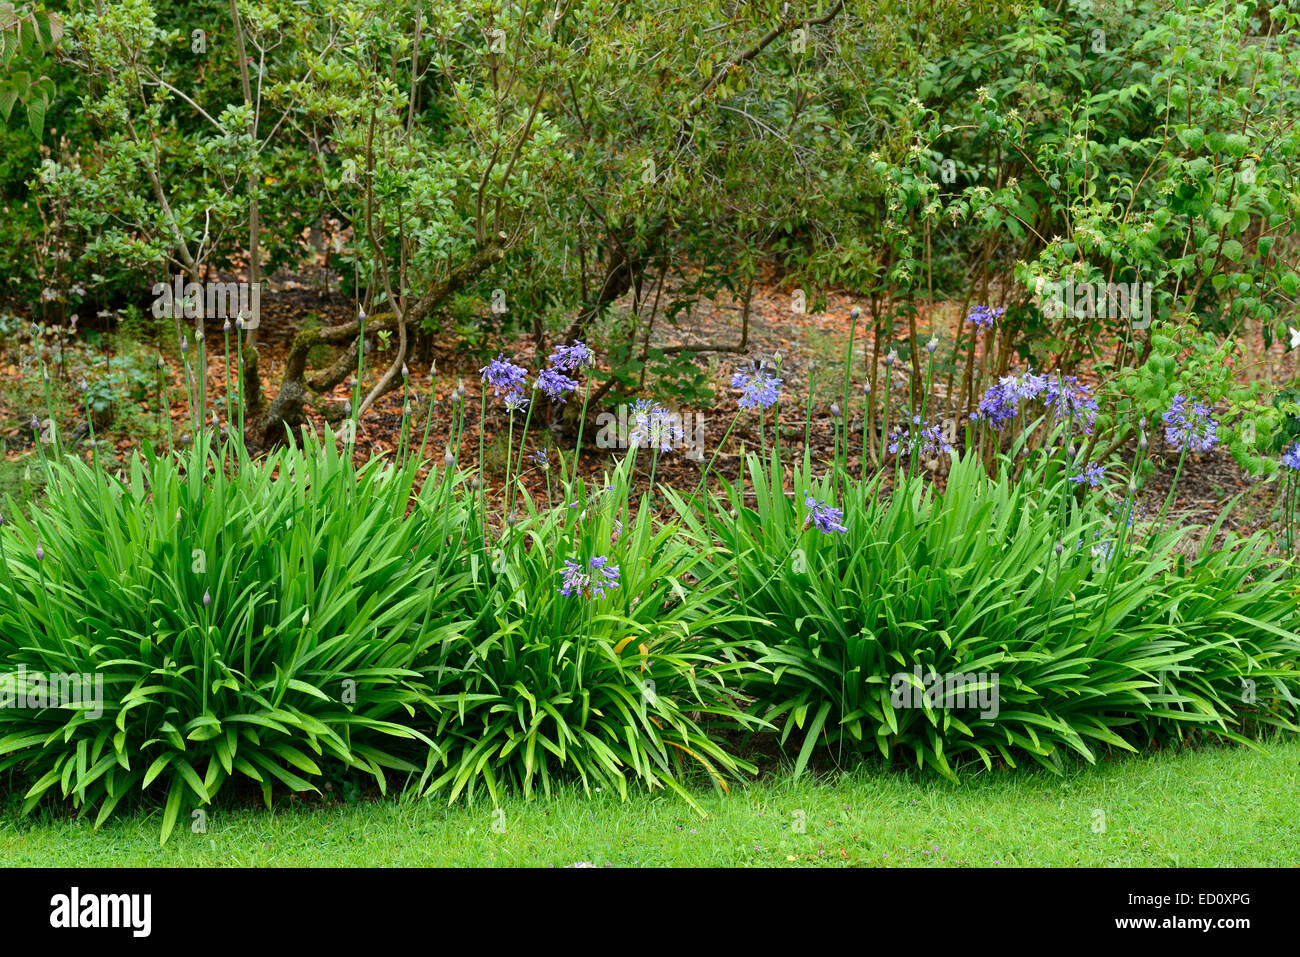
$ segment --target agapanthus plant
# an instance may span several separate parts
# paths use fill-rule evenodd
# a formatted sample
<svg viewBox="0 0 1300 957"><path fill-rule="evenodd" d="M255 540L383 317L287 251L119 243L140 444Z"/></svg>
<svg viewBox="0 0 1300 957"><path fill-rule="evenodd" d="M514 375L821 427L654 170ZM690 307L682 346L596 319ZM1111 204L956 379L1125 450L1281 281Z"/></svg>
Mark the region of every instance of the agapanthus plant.
<svg viewBox="0 0 1300 957"><path fill-rule="evenodd" d="M566 597L576 595L586 599L605 597L605 590L619 588L619 566L611 566L607 557L595 556L589 560L586 568L578 562L565 559L562 585L558 590L560 594Z"/></svg>
<svg viewBox="0 0 1300 957"><path fill-rule="evenodd" d="M761 362L758 367L749 371L739 370L732 376L731 387L743 391L737 403L741 409L766 409L772 407L779 399L782 379L767 371Z"/></svg>
<svg viewBox="0 0 1300 957"><path fill-rule="evenodd" d="M1217 424L1211 417L1212 409L1195 398L1190 400L1178 393L1162 417L1166 430L1166 441L1173 449L1200 452L1208 451L1218 443Z"/></svg>
<svg viewBox="0 0 1300 957"><path fill-rule="evenodd" d="M1085 433L1091 433L1099 411L1096 399L1091 396L1089 387L1079 382L1077 376L1057 376L1047 376L1044 392L1044 400L1048 408L1052 410L1059 421L1076 425Z"/></svg>
<svg viewBox="0 0 1300 957"><path fill-rule="evenodd" d="M968 315L967 319L977 327L983 329L992 328L996 320L1002 317L1005 313L1005 309L1001 307L993 308L986 305L978 305L973 307Z"/></svg>
<svg viewBox="0 0 1300 957"><path fill-rule="evenodd" d="M576 390L579 385L576 380L566 375L557 368L548 368L539 373L537 377L537 388L553 401L562 404L566 401L567 394Z"/></svg>
<svg viewBox="0 0 1300 957"><path fill-rule="evenodd" d="M505 359L502 353L486 366L480 369L482 381L492 387L494 395L498 395L523 392L526 386L528 370Z"/></svg>

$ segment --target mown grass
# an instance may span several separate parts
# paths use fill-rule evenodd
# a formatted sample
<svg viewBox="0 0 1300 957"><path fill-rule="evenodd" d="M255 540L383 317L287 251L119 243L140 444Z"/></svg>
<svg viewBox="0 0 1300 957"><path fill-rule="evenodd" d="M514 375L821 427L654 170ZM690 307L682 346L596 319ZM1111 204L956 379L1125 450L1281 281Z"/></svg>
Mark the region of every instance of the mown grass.
<svg viewBox="0 0 1300 957"><path fill-rule="evenodd" d="M958 785L865 767L844 775L792 783L785 774L719 796L707 789L697 794L709 817L701 819L676 796L636 793L625 803L610 795L569 792L531 802L509 797L495 816L491 806L393 800L327 805L292 801L273 810L209 808L204 834L181 823L169 844L159 847L157 810L111 819L101 830L44 808L22 819L12 798L0 814L0 860L10 866L571 866L940 866L988 867L1291 866L1300 858L1300 832L1294 826L1300 791L1300 742L1278 738L1260 751L1221 746L1108 760L1095 767L1077 766L1061 777L1039 769L972 776ZM1098 810L1105 813L1105 830L1094 830Z"/></svg>

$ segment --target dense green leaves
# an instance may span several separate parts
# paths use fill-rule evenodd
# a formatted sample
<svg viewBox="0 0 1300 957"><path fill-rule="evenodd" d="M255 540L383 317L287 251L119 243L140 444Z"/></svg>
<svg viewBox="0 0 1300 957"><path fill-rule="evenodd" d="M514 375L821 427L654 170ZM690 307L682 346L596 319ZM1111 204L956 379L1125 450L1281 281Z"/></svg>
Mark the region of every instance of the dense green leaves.
<svg viewBox="0 0 1300 957"><path fill-rule="evenodd" d="M1237 740L1262 723L1296 729L1296 707L1300 700L1299 642L1292 581L1265 564L1262 537L1213 548L1213 534L1187 559L1179 549L1185 530L1131 535L1096 502L1077 501L1072 487L1044 461L1013 484L1005 473L991 480L973 458L956 460L942 495L914 478L889 497L879 495L879 480L848 483L842 502L848 531L837 536L806 527L805 494L830 499L835 489L797 470L790 498L782 491L774 463L751 456L748 471L757 504L748 507L734 484L704 523L677 500L697 540L718 539L725 548L714 560L737 578L736 599L756 619L716 625L718 636L743 644L764 672L744 684L756 700L754 714L781 726L782 741L803 735L795 769L798 774L819 744L831 752L874 751L952 776L962 762L1015 764L1026 756L1053 768L1070 752L1092 761L1101 747L1131 749L1198 729ZM922 693L931 674L973 680L972 697L951 707Z"/></svg>

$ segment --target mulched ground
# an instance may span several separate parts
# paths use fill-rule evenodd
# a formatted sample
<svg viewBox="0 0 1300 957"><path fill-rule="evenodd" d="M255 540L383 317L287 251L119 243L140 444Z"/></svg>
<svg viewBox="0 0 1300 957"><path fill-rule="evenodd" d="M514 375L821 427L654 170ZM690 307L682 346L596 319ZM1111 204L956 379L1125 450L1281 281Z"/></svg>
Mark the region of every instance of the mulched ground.
<svg viewBox="0 0 1300 957"><path fill-rule="evenodd" d="M780 407L781 440L787 462L802 451L806 427L813 462L831 461L836 423L830 404L844 405L844 356L853 325L849 309L858 302L846 293L830 293L824 313L810 314L793 311L793 289L771 280L755 290L750 306L748 347L738 352L742 306L738 300L698 303L674 325L658 319L651 342L658 347L684 346L700 350L697 361L706 368L717 392L713 409L683 409L664 399L676 411L703 412L703 462L672 452L658 458L655 480L685 491L696 488L704 461L733 478L738 473L744 452L760 446L759 416L746 412L736 419L735 392L728 386L732 372L757 360L779 367L784 382ZM433 348L439 374L435 383L428 368L411 368L409 393L416 445L428 424L430 456L439 458L449 444L455 408L449 397L462 381L466 396L466 420L459 458L463 464L477 461L480 402L478 361L451 342ZM1241 531L1274 526L1269 512L1277 506L1277 486L1248 478L1226 452L1216 451L1187 461L1169 519L1180 524L1210 524L1230 498L1245 492L1228 525ZM292 339L307 318L327 325L349 321L356 315L353 301L298 277L278 277L263 298L259 339L260 369L268 396L275 395ZM398 450L404 395L400 389L381 398L360 423L356 447L358 460ZM854 372L849 390L849 466L855 473L861 466L864 372L874 347L865 307L854 337ZM580 472L597 480L622 452L595 448L596 415L616 405L608 399L589 409ZM916 320L921 342L936 334L944 344L938 354L947 355L957 328L957 304L936 304L933 316L924 312ZM32 446L25 422L35 410L10 407L0 407L1 436L11 459ZM540 422L544 409L538 409L527 441L529 452L542 447L573 449L573 423ZM484 434L497 451L488 456L489 474L502 472L508 416L490 396ZM209 336L208 395L224 419L225 366L219 331ZM1141 502L1151 516L1158 513L1168 492L1174 462L1166 461L1163 469L1145 483ZM173 425L178 436L188 428L184 384L178 362L168 366ZM543 364L529 339L499 343L508 357L532 370ZM535 499L545 501L545 477L536 469L523 477ZM369 372L387 367L393 353L375 352L366 360ZM125 435L115 442L113 454L124 459L138 442ZM11 355L0 366L0 379L17 375ZM897 373L894 387L895 400L906 391L905 373ZM345 382L329 396L340 404L350 396ZM1273 360L1280 367L1293 365L1275 343ZM648 478L650 456L641 455L637 466ZM765 438L772 442L774 421L768 413ZM322 432L331 425L317 416L312 424ZM521 419L516 422L514 451L517 456ZM670 283L661 300L668 302L676 291ZM944 374L935 376L935 389L942 394ZM901 345L908 331L896 331ZM880 356L892 345L881 343Z"/></svg>

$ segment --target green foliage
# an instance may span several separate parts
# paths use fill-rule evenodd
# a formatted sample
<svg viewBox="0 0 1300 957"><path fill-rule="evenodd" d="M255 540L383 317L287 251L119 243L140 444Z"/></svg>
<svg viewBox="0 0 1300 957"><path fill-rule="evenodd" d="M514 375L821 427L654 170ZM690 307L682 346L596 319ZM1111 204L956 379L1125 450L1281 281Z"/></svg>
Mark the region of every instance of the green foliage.
<svg viewBox="0 0 1300 957"><path fill-rule="evenodd" d="M209 803L232 777L257 781L269 804L273 785L313 791L327 761L362 770L384 788L389 773L416 773L425 741L409 725L410 714L428 699L418 671L421 656L458 627L444 612L463 583L446 548L447 538L463 529L465 513L444 502L418 523L403 520L416 471L375 460L357 471L333 447L310 438L261 461L228 462L201 437L185 462L148 453L132 462L124 481L75 459L49 462L48 507L11 519L0 531L4 581L0 593L0 656L8 672L85 675L102 682L102 700L95 706L0 709L0 765L26 772L26 809L53 793L105 819L119 802L142 791L165 796L164 841L184 808Z"/></svg>
<svg viewBox="0 0 1300 957"><path fill-rule="evenodd" d="M526 499L526 512L487 553L471 557L471 587L465 594L467 627L438 647L429 670L437 724L423 729L436 745L426 776L429 792L446 792L450 800L483 787L496 801L505 785L529 794L539 785L548 796L559 773L577 777L586 791L599 786L627 796L629 780L649 788L668 787L699 808L679 782L688 768L704 770L718 787L751 765L727 753L709 733L706 721L751 724L730 700L727 682L739 665L729 643L700 635L703 630L737 618L720 600L727 588L725 573L706 566L707 555L682 538L673 524L656 528L644 500L632 519L628 483L631 458L625 458L603 488L567 487L558 508L539 509ZM566 559L586 567L592 557L604 557L622 573L619 585L601 598L559 594Z"/></svg>
<svg viewBox="0 0 1300 957"><path fill-rule="evenodd" d="M1145 363L1118 376L1115 415L1131 428L1145 418L1148 431L1160 427L1161 418L1177 394L1195 397L1218 411L1224 444L1239 465L1253 475L1270 475L1278 469L1273 442L1274 433L1281 427L1281 414L1267 396L1270 385L1264 381L1238 382L1242 359L1239 347L1231 340L1224 340L1212 333L1173 328L1169 324L1157 322L1152 324L1148 354Z"/></svg>
<svg viewBox="0 0 1300 957"><path fill-rule="evenodd" d="M63 31L61 18L40 8L18 11L11 2L0 3L0 118L8 122L16 104L23 104L31 131L38 139L41 135L48 107L56 92L56 85L50 77L38 72L40 62L60 41Z"/></svg>
<svg viewBox="0 0 1300 957"><path fill-rule="evenodd" d="M735 600L761 622L726 623L717 629L721 638L743 642L767 675L746 682L759 716L781 725L783 742L802 728L797 774L820 744L834 754L861 751L902 758L952 777L964 761L1015 763L1022 754L1055 769L1069 751L1093 761L1100 746L1132 750L1154 738L1177 737L1194 728L1241 741L1251 725L1274 724L1294 730L1300 691L1293 581L1262 563L1265 543L1258 537L1214 549L1212 532L1190 561L1174 553L1186 530L1127 533L1091 498L1078 503L1055 462L1047 459L1014 484L1005 471L991 480L972 458L956 460L941 496L913 478L890 496L879 495L879 480L849 483L842 502L847 533L825 535L806 525L804 497L833 498L834 485L797 470L787 499L772 464L751 455L747 466L757 505L745 505L739 485L730 485L705 524L677 501L697 541L720 540L717 567L736 576ZM912 708L894 696L932 673L997 681L996 709L944 707L941 699Z"/></svg>

